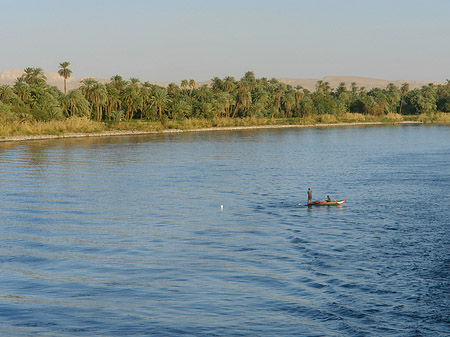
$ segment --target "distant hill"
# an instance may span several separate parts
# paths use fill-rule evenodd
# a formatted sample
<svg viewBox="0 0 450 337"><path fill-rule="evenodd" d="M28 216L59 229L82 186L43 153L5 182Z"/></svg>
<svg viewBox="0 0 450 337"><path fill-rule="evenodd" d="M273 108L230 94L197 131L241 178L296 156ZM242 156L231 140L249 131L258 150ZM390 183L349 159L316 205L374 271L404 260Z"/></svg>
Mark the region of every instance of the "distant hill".
<svg viewBox="0 0 450 337"><path fill-rule="evenodd" d="M349 90L352 82L355 82L358 88L365 87L366 90L370 90L374 88L385 88L388 84L392 83L400 88L403 83L408 83L411 91L411 89L419 88L430 83L439 84L444 84L444 82L435 82L403 80L392 81L380 79L368 78L364 77L346 76L327 76L321 79L293 79L285 78L279 79L280 82L288 84L295 86L299 85L309 90L315 90L315 86L317 81L321 80L324 82L328 82L332 88L337 88L341 82L345 83Z"/></svg>
<svg viewBox="0 0 450 337"><path fill-rule="evenodd" d="M0 73L0 84L4 84L13 85L18 77L22 76L24 73L24 71L20 69L16 69L14 70L6 70ZM54 72L44 72L45 77L46 76L48 84L58 87L62 92L63 88L63 79L58 73ZM81 82L84 78L69 77L67 80L67 90L71 90L79 87ZM100 82L105 83L109 81L109 80L98 78L93 78Z"/></svg>
<svg viewBox="0 0 450 337"><path fill-rule="evenodd" d="M410 89L419 88L430 83L439 84L444 84L444 82L410 81L399 80L395 81L362 77L348 76L327 76L320 79L309 78L311 79L282 78L278 79L281 83L289 84L295 87L299 85L311 91L315 90L315 86L318 81L321 80L328 83L333 88L337 88L341 82L345 83L348 89L351 87L351 83L355 82L358 88L364 87L368 90L375 88L384 88L390 83L392 83L399 87L404 83L409 83ZM23 70L6 70L0 73L0 84L4 84L13 85L18 77L19 77L24 73ZM63 90L63 79L57 72L44 72L45 75L49 84L57 87L61 90ZM80 83L84 78L71 77L67 79L67 90L71 90L80 86ZM197 87L205 84L209 85L212 81L206 81L202 82L197 82ZM109 81L108 79L94 78L96 80L100 82L105 83ZM169 82L164 83L153 83L162 86L167 86ZM181 81L180 82L175 84L180 85Z"/></svg>

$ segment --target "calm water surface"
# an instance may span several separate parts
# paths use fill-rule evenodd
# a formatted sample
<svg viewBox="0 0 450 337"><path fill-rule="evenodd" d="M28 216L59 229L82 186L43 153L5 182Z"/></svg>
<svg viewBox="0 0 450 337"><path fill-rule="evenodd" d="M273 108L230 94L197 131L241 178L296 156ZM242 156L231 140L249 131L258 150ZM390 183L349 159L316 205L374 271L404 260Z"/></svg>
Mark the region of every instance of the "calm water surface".
<svg viewBox="0 0 450 337"><path fill-rule="evenodd" d="M0 336L446 336L450 335L450 128L443 126L383 127L229 131L127 137L0 143ZM305 207L307 187L313 189L313 199L348 199L342 207Z"/></svg>

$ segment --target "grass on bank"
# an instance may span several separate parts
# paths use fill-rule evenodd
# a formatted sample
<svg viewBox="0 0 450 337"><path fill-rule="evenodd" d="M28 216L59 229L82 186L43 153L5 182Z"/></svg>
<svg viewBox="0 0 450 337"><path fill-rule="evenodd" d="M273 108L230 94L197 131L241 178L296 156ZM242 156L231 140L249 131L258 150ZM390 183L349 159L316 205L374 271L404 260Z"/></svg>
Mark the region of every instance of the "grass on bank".
<svg viewBox="0 0 450 337"><path fill-rule="evenodd" d="M436 123L449 124L450 122L450 113L446 113L438 112L437 113L425 114L421 114L417 116L417 121L419 121L423 123Z"/></svg>
<svg viewBox="0 0 450 337"><path fill-rule="evenodd" d="M0 121L0 137L17 136L44 135L61 135L67 133L92 133L105 131L105 127L103 123L96 122L86 118L80 117L72 117L64 120L40 121L12 121L4 122Z"/></svg>
<svg viewBox="0 0 450 337"><path fill-rule="evenodd" d="M404 116L397 114L389 114L381 116L375 116L352 113L345 113L340 115L334 115L328 114L312 116L307 116L300 118L258 118L254 117L238 118L191 119L177 120L149 121L134 120L129 122L96 122L84 117L73 117L62 120L54 120L46 122L30 121L12 121L0 120L0 137L42 135L61 135L69 133L95 133L107 131L142 131L155 132L172 129L185 130L189 130L203 128L260 126L269 125L314 125L327 124L350 123L378 122L388 124L406 121L416 121L426 123L437 123L450 124L450 113L443 113L423 114L416 116Z"/></svg>

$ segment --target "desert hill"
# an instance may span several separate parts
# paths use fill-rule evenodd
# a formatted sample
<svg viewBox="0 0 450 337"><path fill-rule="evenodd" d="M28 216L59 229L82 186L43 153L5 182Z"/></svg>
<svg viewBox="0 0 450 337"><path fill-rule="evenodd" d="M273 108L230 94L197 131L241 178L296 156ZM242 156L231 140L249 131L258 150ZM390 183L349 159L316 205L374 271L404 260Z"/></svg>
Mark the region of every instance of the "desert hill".
<svg viewBox="0 0 450 337"><path fill-rule="evenodd" d="M444 84L444 82L410 81L412 80L400 80L392 81L380 79L362 77L350 76L327 76L321 79L293 79L285 78L279 79L280 82L288 84L295 86L299 85L309 90L315 90L315 86L317 81L321 80L324 82L328 82L331 88L337 88L341 82L346 83L347 89L351 89L351 83L355 82L358 88L364 87L366 90L370 90L374 88L385 88L388 84L392 83L400 88L403 83L408 83L411 91L411 89L420 88L430 83L439 84Z"/></svg>
<svg viewBox="0 0 450 337"><path fill-rule="evenodd" d="M24 71L20 69L16 69L14 70L6 70L0 73L0 84L14 85L16 79L24 74ZM63 88L63 78L56 72L44 72L45 77L46 76L48 84L58 87L62 92ZM67 89L68 91L79 87L81 82L84 78L69 77L67 80ZM109 81L105 79L94 78L100 82L105 83Z"/></svg>
<svg viewBox="0 0 450 337"><path fill-rule="evenodd" d="M439 84L444 84L444 82L411 81L402 80L392 81L380 79L352 76L327 76L320 79L308 78L310 79L288 78L282 78L278 79L281 83L289 84L295 87L299 85L311 91L315 89L316 83L320 80L328 82L331 88L337 88L341 82L345 83L349 90L353 81L359 88L363 87L367 90L374 88L384 88L390 83L392 83L399 87L404 83L409 83L410 89L419 88L430 83ZM0 73L0 84L4 84L13 85L17 78L24 74L23 70L5 70ZM63 79L55 72L44 72L45 75L49 84L57 87L61 90L63 90ZM80 83L84 78L71 77L67 79L67 90L71 90L80 86ZM110 80L98 78L93 78L104 84ZM204 81L202 82L197 82L197 86L211 83L211 81ZM164 83L152 83L163 86L167 86L170 82Z"/></svg>

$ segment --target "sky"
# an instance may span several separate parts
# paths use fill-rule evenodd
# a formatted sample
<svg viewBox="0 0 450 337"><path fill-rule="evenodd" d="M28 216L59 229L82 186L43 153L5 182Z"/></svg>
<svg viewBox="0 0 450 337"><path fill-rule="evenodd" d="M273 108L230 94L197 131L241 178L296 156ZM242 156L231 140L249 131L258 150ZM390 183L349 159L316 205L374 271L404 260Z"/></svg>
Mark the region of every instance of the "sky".
<svg viewBox="0 0 450 337"><path fill-rule="evenodd" d="M218 77L234 76L237 80L250 70L259 78L322 78L326 76L358 76L394 80L443 81L450 77L450 0L444 0L182 0L0 0L0 70L40 67L47 71L57 71L59 63L69 60L72 76L110 78L117 74L126 79L133 77L152 82L178 82L184 79L203 81Z"/></svg>

